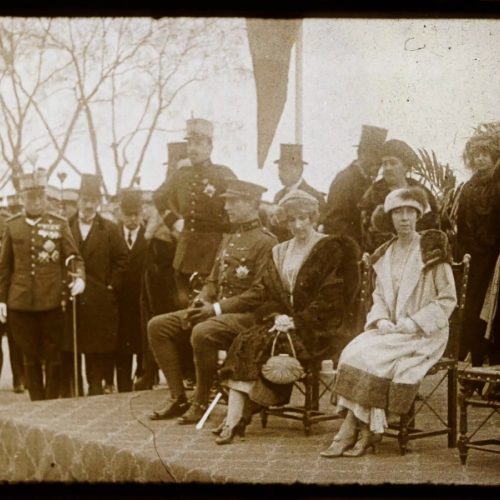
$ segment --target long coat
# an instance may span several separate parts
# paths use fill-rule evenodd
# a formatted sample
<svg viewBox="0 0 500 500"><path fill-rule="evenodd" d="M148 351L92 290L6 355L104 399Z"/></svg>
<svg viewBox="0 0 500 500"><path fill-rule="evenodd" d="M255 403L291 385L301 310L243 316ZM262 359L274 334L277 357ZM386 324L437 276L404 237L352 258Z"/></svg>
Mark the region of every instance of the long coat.
<svg viewBox="0 0 500 500"><path fill-rule="evenodd" d="M77 213L69 221L71 230L85 264L86 276L86 286L84 292L78 296L77 305L77 329L78 351L84 353L103 353L113 351L117 348L118 317L118 303L117 294L120 290L123 274L127 266L127 247L117 225L97 214L87 238L83 241L79 226ZM73 331L72 308L68 307L66 318L66 325L62 350L67 351L73 351Z"/></svg>
<svg viewBox="0 0 500 500"><path fill-rule="evenodd" d="M123 275L121 288L118 294L119 325L118 330L118 342L117 351L124 354L139 354L142 350L141 300L141 283L144 270L147 247L148 243L144 237L145 231L144 227L140 226L138 232L137 237L131 250L127 245L128 261L128 265ZM123 224L119 224L120 234L124 239L124 233Z"/></svg>
<svg viewBox="0 0 500 500"><path fill-rule="evenodd" d="M385 409L392 413L404 414L408 411L416 395L421 380L442 355L446 347L449 333L449 319L457 303L455 283L450 263L450 251L446 235L439 231L431 230L424 233L408 258L401 279L399 293L395 293L392 280L391 259L393 239L375 252L373 268L376 274L376 286L373 296L373 305L367 319L364 333L356 337L343 351L339 361L338 375L334 393L366 407ZM395 323L404 318L410 318L417 324L418 332L409 334L403 333L382 334L377 328L377 321L385 319Z"/></svg>
<svg viewBox="0 0 500 500"><path fill-rule="evenodd" d="M478 171L463 187L460 194L457 215L457 233L458 251L460 258L466 253L471 254L471 262L461 338L460 356L462 360L470 350L473 355L473 363L481 364L482 358L489 346L484 338L486 327L486 322L480 319L480 314L500 250L500 234L498 229L500 222L500 168L497 168L492 176ZM492 332L494 342L500 344L500 334L495 327Z"/></svg>
<svg viewBox="0 0 500 500"><path fill-rule="evenodd" d="M372 180L362 169L358 161L354 161L346 168L337 174L330 186L327 202L326 213L324 220L324 232L328 234L351 236L361 247L362 241L361 214L358 205L365 193L372 184Z"/></svg>
<svg viewBox="0 0 500 500"><path fill-rule="evenodd" d="M273 250L273 257L269 257L260 287L255 287L240 295L241 303L249 310L253 308L256 312L257 325L248 331L240 333L230 348L220 378L246 381L256 380L263 365L270 356L272 343L276 334L268 331L274 324L274 315L279 314L286 314L292 317L296 328L291 335L298 359L303 361L338 354L352 337L348 325L348 313L359 284L358 268L359 248L350 238L329 236L320 240L314 247L299 271L293 293L293 306L288 292L282 282L277 265L279 254L284 251L289 242L277 245ZM278 352L292 353L282 334L277 344ZM234 310L238 310L237 298L233 298ZM229 312L224 306L224 301L220 301L224 312Z"/></svg>

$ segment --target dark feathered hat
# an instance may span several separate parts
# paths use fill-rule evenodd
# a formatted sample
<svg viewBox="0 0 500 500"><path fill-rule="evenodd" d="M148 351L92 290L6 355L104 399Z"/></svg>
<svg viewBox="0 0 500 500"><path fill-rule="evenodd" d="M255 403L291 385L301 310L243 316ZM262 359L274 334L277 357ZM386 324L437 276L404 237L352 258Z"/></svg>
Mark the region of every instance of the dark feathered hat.
<svg viewBox="0 0 500 500"><path fill-rule="evenodd" d="M401 159L407 168L410 169L414 167L420 163L420 160L418 156L408 144L403 141L395 139L391 139L382 145L380 157L388 157L393 156Z"/></svg>
<svg viewBox="0 0 500 500"><path fill-rule="evenodd" d="M500 121L497 122L483 123L476 127L474 134L467 142L463 156L465 164L469 168L473 167L473 158L476 151L480 149L488 151L492 156L494 162L497 162L500 157Z"/></svg>

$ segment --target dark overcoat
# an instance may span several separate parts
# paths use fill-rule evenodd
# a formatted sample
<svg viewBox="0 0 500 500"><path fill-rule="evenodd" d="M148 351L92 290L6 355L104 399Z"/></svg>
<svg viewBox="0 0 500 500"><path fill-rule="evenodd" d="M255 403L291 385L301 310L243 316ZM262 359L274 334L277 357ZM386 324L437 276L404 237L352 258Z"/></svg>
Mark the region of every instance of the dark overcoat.
<svg viewBox="0 0 500 500"><path fill-rule="evenodd" d="M494 271L496 262L500 252L500 167L492 174L477 172L464 186L460 194L457 215L457 232L458 252L460 257L467 253L471 255L471 261L461 337L460 357L464 358L468 352L472 351L475 359L475 353L481 353L488 349L484 336L487 323L479 318L491 277ZM500 332L498 332L498 321L495 321L492 333L492 338L495 343L500 344Z"/></svg>
<svg viewBox="0 0 500 500"><path fill-rule="evenodd" d="M295 328L291 335L298 359L302 361L326 358L338 359L343 348L352 338L349 314L359 286L359 248L352 239L345 237L328 236L317 243L299 271L293 295L293 307L288 293L283 284L273 259L269 256L261 284L240 296L245 304L253 303L257 319L257 325L239 335L232 344L221 372L221 378L245 381L257 380L263 365L270 357L272 344L276 334L268 331L274 324L274 315L279 314L286 314L294 319ZM284 335L280 335L280 339L277 343L277 353L292 353Z"/></svg>
<svg viewBox="0 0 500 500"><path fill-rule="evenodd" d="M362 243L361 213L358 206L363 196L372 184L372 180L362 169L358 161L354 161L346 168L337 174L330 186L326 208L326 213L324 219L324 232L328 234L339 235L345 235L353 238L360 246Z"/></svg>
<svg viewBox="0 0 500 500"><path fill-rule="evenodd" d="M86 286L84 292L78 296L77 305L77 328L78 350L83 353L104 353L116 350L117 344L118 322L118 294L127 265L127 247L117 225L97 214L88 236L84 242L80 231L78 221L78 213L69 220L71 230L76 241L85 264L86 276ZM63 351L73 351L73 330L72 307L69 305L66 317L66 325L63 344Z"/></svg>
<svg viewBox="0 0 500 500"><path fill-rule="evenodd" d="M145 231L144 227L140 226L137 237L131 250L127 245L128 258L128 265L123 275L122 284L118 296L119 325L118 330L118 343L117 352L125 354L138 354L142 352L141 298L141 287L142 277L144 270L146 254L148 243L144 237ZM124 235L123 224L119 224L120 234L125 242Z"/></svg>
<svg viewBox="0 0 500 500"><path fill-rule="evenodd" d="M304 180L302 180L297 189L303 191L316 198L319 204L318 208L320 217L318 223L318 225L322 224L326 206L325 199L325 195L311 186ZM282 222L272 229L273 233L277 236L279 242L290 240L293 236L288 227L286 222ZM274 204L278 204L284 196L288 193L287 188L284 188L277 192L274 198Z"/></svg>

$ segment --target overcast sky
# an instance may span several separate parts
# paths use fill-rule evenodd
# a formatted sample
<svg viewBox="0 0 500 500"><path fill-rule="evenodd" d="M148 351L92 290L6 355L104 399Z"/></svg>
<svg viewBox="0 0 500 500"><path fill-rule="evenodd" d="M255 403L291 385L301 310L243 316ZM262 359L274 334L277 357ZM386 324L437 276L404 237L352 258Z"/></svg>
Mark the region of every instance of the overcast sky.
<svg viewBox="0 0 500 500"><path fill-rule="evenodd" d="M327 193L332 177L354 160L362 123L389 128L389 137L407 141L411 146L435 151L440 162L450 164L463 177L462 152L466 141L477 124L484 121L500 120L500 22L487 20L315 20L304 20L304 79L303 98L304 118L303 129L304 157L308 164L304 177L315 187ZM274 162L279 155L279 143L294 142L294 63L292 59L288 100L273 144L263 170L257 170L256 99L252 76L235 82L233 78L223 77L188 87L170 114L169 130L180 130L191 114L214 121L215 131L213 161L230 166L240 178L260 183L270 188L265 198L270 199L280 187ZM142 188L154 189L163 181L165 173L166 143L183 139L181 131L158 135L152 143L142 175ZM251 68L250 50L246 43L241 49L241 60L244 66ZM80 179L70 173L66 186L77 187ZM89 151L88 170L83 165L82 170L92 172L91 156ZM59 112L64 112L64 103L60 103ZM110 168L104 175L114 176Z"/></svg>
<svg viewBox="0 0 500 500"><path fill-rule="evenodd" d="M362 123L389 128L389 137L405 140L415 148L433 149L442 163L449 163L463 179L464 171L461 155L466 141L477 124L484 121L500 120L500 22L485 20L313 20L304 21L304 122L303 127L304 157L309 164L306 168L305 177L313 186L326 192L333 176L354 159ZM291 64L288 101L264 169L260 172L256 166L256 103L253 82L249 81L236 87L217 84L191 87L193 107L197 115L220 121L226 116L243 124L243 130L228 141L219 135L215 139L214 160L231 166L239 177L262 183L269 188L268 198L280 188L273 160L279 157L279 142L294 142L294 63ZM249 49L245 46L243 55L250 62ZM153 177L145 176L145 182L155 184Z"/></svg>

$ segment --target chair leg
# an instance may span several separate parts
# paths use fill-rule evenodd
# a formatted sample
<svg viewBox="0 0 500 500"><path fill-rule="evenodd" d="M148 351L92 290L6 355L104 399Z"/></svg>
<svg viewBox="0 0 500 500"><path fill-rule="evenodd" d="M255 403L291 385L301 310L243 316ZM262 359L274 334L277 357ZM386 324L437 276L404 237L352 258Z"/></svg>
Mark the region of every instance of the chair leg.
<svg viewBox="0 0 500 500"><path fill-rule="evenodd" d="M466 398L465 394L461 393L458 398L460 411L460 435L458 441L458 445L460 460L462 465L466 465L468 449L466 445L467 445L468 441L467 432L467 407Z"/></svg>
<svg viewBox="0 0 500 500"><path fill-rule="evenodd" d="M448 370L448 399L447 403L448 411L448 425L449 429L448 436L448 448L455 448L457 445L457 409L458 387L458 372L456 367Z"/></svg>
<svg viewBox="0 0 500 500"><path fill-rule="evenodd" d="M267 408L264 407L261 411L261 425L263 429L266 429L267 427L268 417Z"/></svg>
<svg viewBox="0 0 500 500"><path fill-rule="evenodd" d="M409 418L408 414L400 415L400 430L398 436L399 447L400 449L400 453L402 456L406 455L409 438L408 425Z"/></svg>

